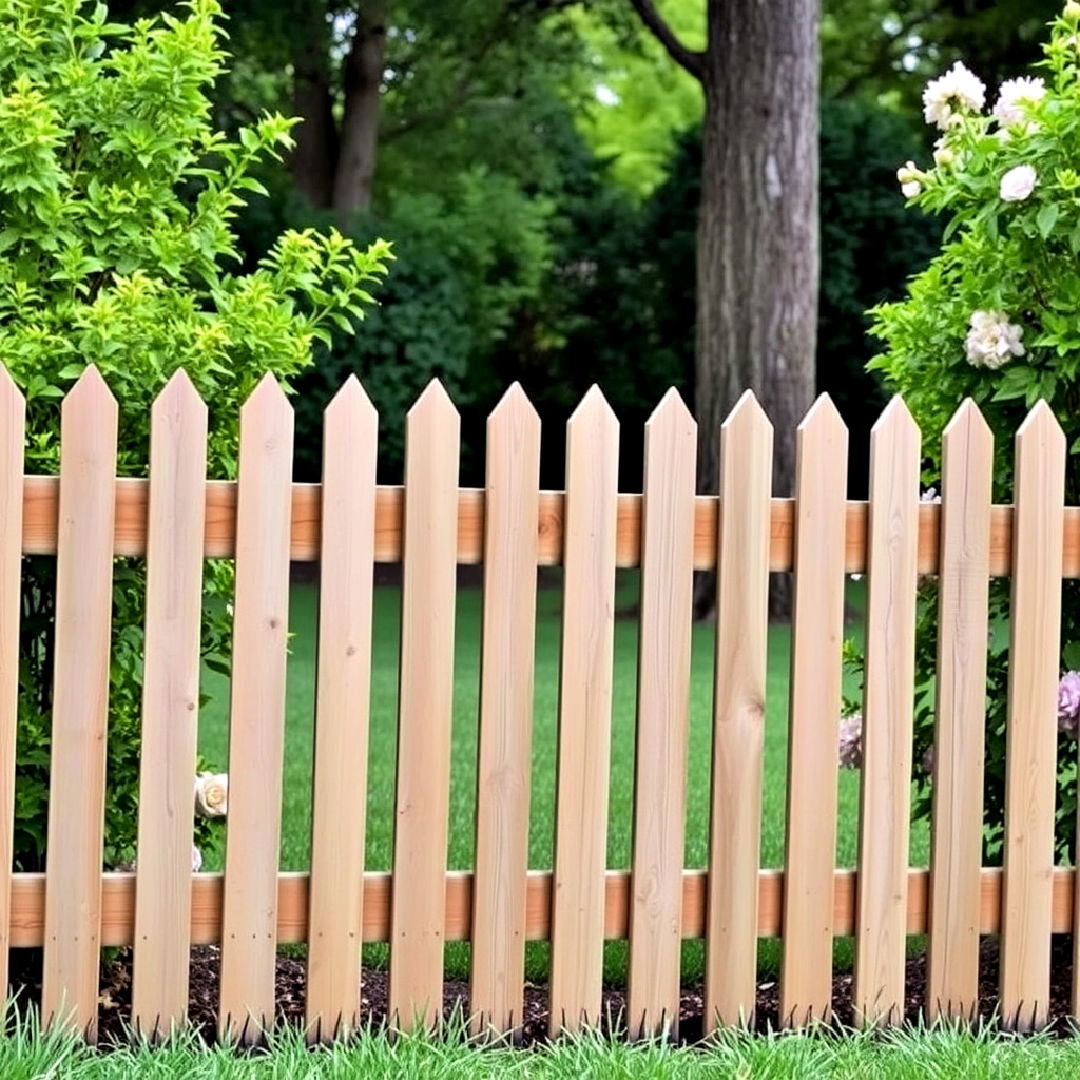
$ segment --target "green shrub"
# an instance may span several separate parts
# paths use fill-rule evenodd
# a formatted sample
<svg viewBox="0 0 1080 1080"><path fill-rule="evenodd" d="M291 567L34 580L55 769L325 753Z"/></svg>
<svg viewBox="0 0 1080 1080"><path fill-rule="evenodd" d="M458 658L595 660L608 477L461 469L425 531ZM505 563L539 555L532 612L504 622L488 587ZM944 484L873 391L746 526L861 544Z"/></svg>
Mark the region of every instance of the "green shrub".
<svg viewBox="0 0 1080 1080"><path fill-rule="evenodd" d="M1071 2L1053 26L1039 80L1010 80L1002 86L992 112L984 112L986 93L980 81L960 65L928 85L924 98L927 119L941 128L932 167L922 170L910 162L897 173L905 192L917 206L947 215L944 249L912 283L905 301L876 308L874 330L887 348L870 366L883 372L890 387L903 395L923 431L926 484L939 485L941 429L966 396L978 403L995 435L995 500L1012 501L1014 435L1029 408L1040 398L1047 401L1065 429L1070 456L1080 447L1080 176L1080 25L1080 5ZM1003 579L991 585L991 627L986 707L985 857L998 858L1003 823L1009 584ZM933 737L936 590L930 581L924 585L918 636L915 761L919 761ZM1067 858L1075 854L1076 782L1075 703L1063 700L1059 708L1058 852ZM1080 668L1080 583L1068 581L1063 588L1062 669ZM1072 464L1067 470L1066 500L1074 506L1080 499L1080 477ZM928 778L923 775L917 814L929 814Z"/></svg>
<svg viewBox="0 0 1080 1080"><path fill-rule="evenodd" d="M235 215L260 186L250 173L255 164L289 146L291 121L268 113L231 142L212 127L210 91L225 62L216 0L191 0L183 17L164 16L127 26L108 23L105 5L71 0L0 0L0 357L28 399L28 470L54 473L59 459L59 400L87 364L96 363L120 403L119 472L130 475L146 473L150 405L173 371L183 365L210 408L209 471L217 477L234 475L238 408L266 370L285 380L309 366L314 342L331 343L331 327L349 333L370 298L364 288L383 272L390 251L381 241L362 251L337 233L285 232L251 273L236 273ZM24 561L15 853L17 865L28 870L42 864L48 784L54 560L35 558ZM133 858L138 771L143 567L120 559L115 569L105 861L110 865ZM203 648L210 663L226 664L231 567L208 563Z"/></svg>

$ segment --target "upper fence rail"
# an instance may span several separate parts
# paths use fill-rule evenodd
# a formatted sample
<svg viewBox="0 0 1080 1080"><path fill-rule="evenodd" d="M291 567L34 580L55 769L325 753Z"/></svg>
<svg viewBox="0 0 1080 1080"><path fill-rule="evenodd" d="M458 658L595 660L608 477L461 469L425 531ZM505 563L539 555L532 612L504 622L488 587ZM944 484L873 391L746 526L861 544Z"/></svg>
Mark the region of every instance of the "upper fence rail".
<svg viewBox="0 0 1080 1080"><path fill-rule="evenodd" d="M56 555L58 534L59 476L25 475L23 483L22 553L28 555ZM146 555L149 483L148 479L116 477L114 555L140 558ZM208 480L206 485L204 557L231 559L235 554L236 518L236 481ZM292 483L290 557L295 562L316 562L320 559L322 484ZM375 497L374 562L401 562L404 510L404 486L378 484ZM481 565L484 551L485 491L462 486L458 491L457 524L457 564ZM564 492L545 489L539 493L537 565L556 566L562 564ZM642 495L621 493L617 500L616 567L629 568L640 566ZM694 519L694 569L705 571L716 568L716 545L720 499L714 495L696 495ZM771 499L769 569L775 573L793 570L794 498ZM990 510L990 577L1011 575L1014 506L996 503ZM867 500L846 500L845 573L865 573L867 566ZM918 572L922 575L938 573L941 507L925 502L919 506ZM1062 579L1080 578L1080 506L1064 508Z"/></svg>

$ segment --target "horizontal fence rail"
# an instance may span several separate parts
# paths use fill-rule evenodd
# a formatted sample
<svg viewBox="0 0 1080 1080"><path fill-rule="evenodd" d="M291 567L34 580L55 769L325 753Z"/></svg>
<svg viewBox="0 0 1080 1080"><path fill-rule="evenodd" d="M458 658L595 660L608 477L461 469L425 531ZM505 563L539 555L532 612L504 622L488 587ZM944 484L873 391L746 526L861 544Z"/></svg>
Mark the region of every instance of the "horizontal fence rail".
<svg viewBox="0 0 1080 1080"><path fill-rule="evenodd" d="M23 554L56 555L58 477L26 475L23 490ZM148 481L140 478L117 477L114 555L145 557ZM321 542L321 484L292 483L290 558L296 562L318 562ZM232 558L235 553L236 484L230 480L206 482L206 535L204 551L206 558ZM374 562L400 563L402 555L404 487L378 484L375 497ZM482 488L458 488L457 561L461 566L482 564L486 492ZM537 565L562 565L564 493L543 489L539 494ZM616 567L629 568L640 566L642 496L621 492L617 506ZM769 571L786 572L793 570L794 499L771 498L769 533ZM715 570L719 499L714 495L695 496L693 563L694 570ZM1014 507L995 503L990 510L989 576L1004 577L1011 573ZM844 569L847 574L867 571L867 500L846 500ZM939 538L941 507L932 503L919 506L918 573L935 575L940 569ZM1080 507L1064 508L1061 578L1080 579Z"/></svg>
<svg viewBox="0 0 1080 1080"><path fill-rule="evenodd" d="M541 421L516 384L489 417L485 488L459 487L460 415L440 384L430 384L407 415L404 485L377 485L379 415L354 378L327 409L323 484L292 484L293 408L268 374L241 409L238 481L206 479L207 413L192 381L177 372L154 405L149 479L116 477L116 435L125 419L99 373L89 367L63 401L60 477L23 476L24 402L9 378L0 384L0 838L12 849L21 555L57 556L50 807L45 873L7 873L0 882L0 949L44 947L44 1017L95 1038L101 947L134 945L134 1024L152 1038L186 1022L190 946L221 945L220 1035L257 1043L273 1020L276 947L307 943L307 1036L314 1041L352 1033L363 1021L362 941L389 943L389 1024L433 1029L442 1015L445 942L471 941L470 1026L475 1035L521 1031L527 941L551 942L548 1025L552 1035L602 1022L603 941L629 940L628 1028L634 1036L677 1032L681 941L705 940L705 1029L754 1021L757 939L781 937L780 1022L799 1025L832 1017L833 939L855 938L853 1003L859 1023L893 1024L904 1016L907 936L929 934L926 1016L970 1017L977 1005L980 936L1000 933L1002 1022L1027 1029L1047 1019L1051 935L1074 931L1080 905L1074 870L1053 865L1062 579L1080 578L1080 507L1065 506L1062 428L1041 402L1016 433L1016 505L990 505L994 443L976 405L963 402L944 433L941 501L919 500L919 465L926 441L901 400L893 399L872 432L869 502L846 499L847 427L825 394L798 428L795 499L771 491L773 426L749 392L717 433L720 493L695 494L697 425L673 390L646 424L644 494L618 494L620 422L595 386L566 422L566 491L539 491ZM137 870L101 871L114 556L147 560ZM198 718L203 558L235 561L225 874L190 873L191 796ZM290 561L320 563L311 872L280 872ZM403 566L391 873L365 869L375 563ZM475 790L476 870L448 870L448 839L463 817L452 779L457 564L485 566ZM793 573L785 867L761 869L761 812L770 647L767 607L770 572ZM868 575L857 868L836 869L837 748L847 575ZM1012 584L1003 869L980 866L989 580L998 575ZM641 568L636 645L631 867L607 866L614 704L623 672L614 664L616 568ZM918 576L939 576L930 868L907 866ZM694 571L716 570L710 735L711 787L704 805L688 805ZM563 567L557 730L540 751L533 728L538 566ZM528 869L531 776L537 758L556 761L552 869ZM684 825L709 821L707 869L684 869Z"/></svg>

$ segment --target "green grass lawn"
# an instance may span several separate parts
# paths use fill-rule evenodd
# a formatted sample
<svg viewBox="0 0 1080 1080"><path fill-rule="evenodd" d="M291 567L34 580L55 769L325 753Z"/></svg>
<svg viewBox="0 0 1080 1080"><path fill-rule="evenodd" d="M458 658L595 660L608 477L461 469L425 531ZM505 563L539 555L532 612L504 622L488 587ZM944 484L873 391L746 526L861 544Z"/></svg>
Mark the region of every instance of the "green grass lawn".
<svg viewBox="0 0 1080 1080"><path fill-rule="evenodd" d="M309 862L316 601L315 587L300 584L292 588L290 627L293 635L289 665L281 862L282 869L306 870ZM366 856L368 869L391 868L400 606L400 589L382 586L375 591ZM471 868L474 843L474 804L482 592L469 588L458 593L448 866ZM530 859L532 868L549 868L552 861L561 594L555 574L546 575L538 599ZM632 812L637 620L630 615L616 621L614 703L607 857L610 868L629 867ZM790 630L778 624L770 630L765 765L762 817L762 866L783 865ZM714 632L702 623L694 628L685 866L704 867L707 859L710 750ZM216 765L227 767L227 681L207 671L204 686L214 699L201 713L200 751ZM840 772L837 865L853 866L857 847L858 773ZM625 970L626 943L607 944L606 978L619 981ZM637 575L619 572L618 609L632 612L636 598ZM684 949L684 979L693 982L701 972L701 943L687 943ZM447 953L448 974L467 972L467 945L450 944ZM860 636L861 586L850 589L848 634ZM927 830L915 828L910 852L913 865L926 865ZM529 946L529 977L542 978L547 946L537 943ZM762 964L772 966L778 954L775 943L762 943ZM850 963L848 943L837 942L837 963ZM368 962L379 962L385 950L369 947Z"/></svg>
<svg viewBox="0 0 1080 1080"><path fill-rule="evenodd" d="M351 1044L310 1050L299 1032L283 1032L272 1038L267 1051L241 1055L224 1046L208 1047L191 1038L181 1038L162 1048L126 1046L102 1053L62 1033L44 1036L26 1025L0 1041L0 1076L15 1078L76 1078L80 1080L118 1080L134 1076L190 1080L279 1080L286 1077L310 1080L343 1080L354 1077L396 1077L429 1080L488 1080L497 1076L527 1080L750 1080L923 1080L928 1077L967 1080L1053 1080L1080 1075L1080 1040L1043 1037L1017 1040L987 1032L975 1033L946 1028L929 1030L896 1029L880 1035L819 1033L758 1036L728 1033L704 1047L678 1048L662 1043L630 1044L589 1035L530 1050L482 1047L453 1036L441 1041L407 1035L393 1040L367 1033Z"/></svg>

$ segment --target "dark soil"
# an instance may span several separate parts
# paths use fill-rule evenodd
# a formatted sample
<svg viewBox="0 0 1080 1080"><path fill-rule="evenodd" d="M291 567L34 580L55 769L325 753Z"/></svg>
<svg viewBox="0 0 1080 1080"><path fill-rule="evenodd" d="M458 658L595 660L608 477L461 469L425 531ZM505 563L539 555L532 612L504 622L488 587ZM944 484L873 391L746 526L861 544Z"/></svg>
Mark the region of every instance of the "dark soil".
<svg viewBox="0 0 1080 1080"><path fill-rule="evenodd" d="M131 959L129 950L123 950L103 964L99 1013L99 1037L104 1042L124 1038L130 1018L131 992ZM219 963L219 949L206 946L192 949L189 1016L192 1023L209 1041L215 1037ZM302 960L280 955L276 966L276 1004L279 1021L300 1027L304 1022L305 966ZM1060 1035L1073 1031L1067 1018L1070 994L1072 938L1056 935L1052 952L1050 1028ZM22 1003L38 1003L40 996L41 950L20 950L12 953L12 981L20 990L18 997ZM980 1019L995 1017L997 1011L998 945L995 938L983 939L980 956ZM526 985L521 1039L527 1045L546 1039L548 1013L545 987ZM388 978L384 971L365 970L363 978L363 1016L375 1027L386 1022ZM679 1039L690 1044L701 1039L703 1031L703 1000L701 987L683 989L680 1002ZM905 1019L917 1023L924 1007L925 955L908 959ZM755 1026L761 1032L779 1027L779 987L774 980L759 982ZM849 1027L854 1019L852 1003L852 974L837 974L833 981L834 1021ZM444 1011L448 1019L455 1010L468 1015L468 984L452 979L444 987ZM604 1028L618 1024L626 1002L623 989L605 988L603 998Z"/></svg>

